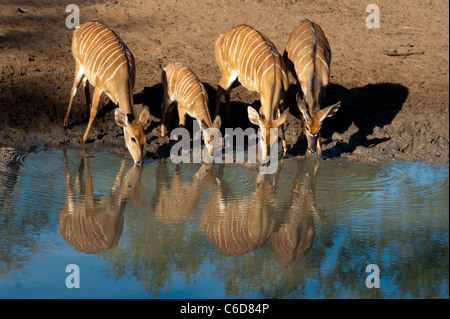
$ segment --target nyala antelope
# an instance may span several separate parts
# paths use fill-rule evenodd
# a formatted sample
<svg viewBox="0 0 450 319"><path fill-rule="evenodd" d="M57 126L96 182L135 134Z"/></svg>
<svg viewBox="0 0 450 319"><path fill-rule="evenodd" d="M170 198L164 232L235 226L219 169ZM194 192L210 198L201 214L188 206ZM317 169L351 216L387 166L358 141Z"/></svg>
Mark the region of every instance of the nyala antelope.
<svg viewBox="0 0 450 319"><path fill-rule="evenodd" d="M308 148L309 153L315 153L317 149L320 158L322 151L320 137L320 133L323 122L325 118L333 116L339 109L341 102L320 109L325 96L326 89L330 81L330 72L331 50L328 42L321 27L312 21L305 19L294 29L289 38L283 57L285 63L297 82L298 91L296 98L298 107L301 112L302 129L300 140L302 141L305 134L307 138ZM302 92L303 98L300 95Z"/></svg>
<svg viewBox="0 0 450 319"><path fill-rule="evenodd" d="M180 63L172 63L163 68L162 73L162 83L164 90L164 94L161 109L162 114L161 135L163 138L166 134L167 120L167 115L169 115L168 122L170 126L171 122L171 115L176 101L179 118L179 126L185 127L186 114L197 120L202 131L212 128L220 129L221 123L221 119L218 114L212 122L208 108L209 104L208 100L208 96L203 84L199 80L197 76L187 67ZM212 156L215 143L212 133L209 140L205 142L205 146Z"/></svg>
<svg viewBox="0 0 450 319"><path fill-rule="evenodd" d="M271 146L275 141L275 139L270 140L270 128L278 129L281 125L282 133L281 137L284 154L288 150L285 140L283 123L285 122L289 109L284 110L284 101L285 93L289 86L286 69L281 56L272 42L264 35L249 25L239 25L219 37L215 46L215 57L222 75L217 90L215 114L219 113L221 95L225 96L226 115L228 122L231 122L230 99L230 90L240 84L249 90L259 92L261 105L259 113L253 108L248 105L248 116L251 123L259 126L263 132L260 143L263 142L262 153L263 160L268 154Z"/></svg>
<svg viewBox="0 0 450 319"><path fill-rule="evenodd" d="M79 84L83 82L87 107L90 112L90 117L87 128L83 137L83 144L87 141L89 132L98 110L101 94L105 93L119 108L115 108L115 119L117 124L123 128L125 144L133 159L135 164L139 165L143 164L143 147L146 140L143 126L149 120L149 110L145 105L138 117L133 114L132 94L135 82L135 62L133 54L117 34L99 21L92 21L83 24L75 30L72 43L72 53L76 63L75 72L75 77L71 93L68 109L64 121L64 126L67 127L72 106ZM89 83L95 87L91 105L90 100Z"/></svg>

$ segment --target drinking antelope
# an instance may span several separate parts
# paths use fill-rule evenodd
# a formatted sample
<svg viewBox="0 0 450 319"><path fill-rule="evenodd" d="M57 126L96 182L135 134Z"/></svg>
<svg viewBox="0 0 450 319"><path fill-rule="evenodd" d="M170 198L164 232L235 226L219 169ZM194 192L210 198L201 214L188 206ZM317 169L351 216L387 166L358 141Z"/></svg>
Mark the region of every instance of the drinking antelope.
<svg viewBox="0 0 450 319"><path fill-rule="evenodd" d="M239 25L219 37L215 46L215 57L222 75L218 85L215 112L217 116L219 109L221 96L225 95L226 116L228 121L231 122L230 101L230 92L232 88L241 84L249 90L258 92L260 96L261 106L258 113L254 108L248 106L248 115L250 122L260 127L263 133L261 137L264 147L262 147L262 157L264 158L269 152L270 147L276 140L270 140L270 128L277 128L281 126L282 132L281 136L284 154L287 150L287 146L285 140L283 123L286 119L288 110L284 110L284 97L289 85L286 71L283 61L274 44L264 35L249 25Z"/></svg>
<svg viewBox="0 0 450 319"><path fill-rule="evenodd" d="M125 144L134 160L135 164L140 165L143 161L143 146L146 140L143 125L149 120L149 112L148 107L144 107L138 118L134 117L132 106L132 93L135 81L135 63L133 54L117 34L99 21L92 21L83 24L75 30L72 43L72 53L76 63L75 76L67 112L64 121L64 126L67 127L74 97L81 80L83 83L87 107L90 112L90 119L83 140L83 144L87 141L89 132L98 110L101 94L105 93L119 108L115 108L115 119L117 124L123 128ZM89 83L95 87L93 95L92 104L90 102Z"/></svg>
<svg viewBox="0 0 450 319"><path fill-rule="evenodd" d="M180 63L166 65L162 72L162 82L164 90L164 94L161 109L162 115L161 136L165 136L166 132L166 120L167 112L169 112L169 126L171 122L171 114L176 101L179 117L179 125L184 127L186 114L197 120L202 131L211 128L215 128L220 129L221 123L221 119L218 114L212 122L208 108L208 96L204 87L195 74L187 67ZM214 148L213 141L214 137L212 134L210 139L204 143L211 155Z"/></svg>
<svg viewBox="0 0 450 319"><path fill-rule="evenodd" d="M294 30L290 36L283 56L285 63L297 81L298 91L296 98L298 107L301 112L302 130L300 139L303 140L304 132L306 128L308 145L308 151L313 154L317 149L320 158L322 152L320 140L320 132L324 118L333 116L339 109L341 102L326 107L321 110L321 105L324 99L326 88L330 81L330 72L331 50L328 42L320 26L305 18ZM303 94L303 100L299 94L301 91Z"/></svg>

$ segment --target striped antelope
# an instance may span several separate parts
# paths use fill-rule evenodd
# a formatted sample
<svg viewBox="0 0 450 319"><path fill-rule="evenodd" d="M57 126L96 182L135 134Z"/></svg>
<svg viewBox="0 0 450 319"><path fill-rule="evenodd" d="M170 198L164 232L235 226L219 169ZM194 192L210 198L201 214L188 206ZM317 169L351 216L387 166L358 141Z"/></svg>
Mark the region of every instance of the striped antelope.
<svg viewBox="0 0 450 319"><path fill-rule="evenodd" d="M199 204L211 185L214 185L217 178L213 164L203 164L193 176L188 180L183 179L178 166L171 176L167 165L164 163L158 166L156 173L156 182L157 186L156 195L157 200L154 209L156 218L167 224L175 224L183 222L196 212L199 208Z"/></svg>
<svg viewBox="0 0 450 319"><path fill-rule="evenodd" d="M144 107L137 120L133 115L132 102L132 93L135 81L135 67L134 56L117 34L99 21L93 21L82 24L75 30L72 45L72 53L76 63L75 76L67 112L64 121L64 126L67 127L74 97L82 80L85 91L86 104L90 112L90 119L83 140L83 144L87 141L89 132L98 110L101 94L105 93L119 108L115 108L115 119L117 124L123 128L126 146L134 160L135 164L140 165L143 161L143 146L145 142L145 134L142 126L149 120L149 112L148 107ZM89 86L87 81L95 87L91 105L90 100Z"/></svg>
<svg viewBox="0 0 450 319"><path fill-rule="evenodd" d="M303 93L303 100L298 93L296 97L298 107L302 114L302 126L301 139L302 141L305 127L308 144L308 149L311 154L318 150L319 157L321 155L320 132L323 120L327 117L333 116L339 109L341 102L329 106L321 110L321 104L324 99L326 89L330 81L330 70L331 52L329 44L320 26L306 18L294 29L289 38L283 57L288 68L297 81L298 91Z"/></svg>
<svg viewBox="0 0 450 319"><path fill-rule="evenodd" d="M105 195L99 195L95 193L94 186L89 166L89 160L87 156L81 159L73 183L71 177L67 155L64 149L65 179L65 203L59 215L59 233L65 240L77 250L88 253L96 253L105 249L110 249L116 246L122 234L124 222L124 212L127 204L133 201L136 206L141 204L141 191L142 187L141 178L143 167L134 165L125 172L126 160L123 161L109 194Z"/></svg>
<svg viewBox="0 0 450 319"><path fill-rule="evenodd" d="M184 127L186 114L197 120L202 131L211 128L215 128L220 129L221 123L221 119L219 115L216 116L214 122L212 122L208 108L208 97L205 88L196 75L187 67L180 63L166 65L162 72L162 82L164 90L164 94L161 109L162 115L161 136L165 136L166 132L166 118L169 114L169 126L171 122L171 114L176 101L179 117L179 125ZM214 148L213 141L215 136L211 135L210 140L205 142L205 146L212 155Z"/></svg>
<svg viewBox="0 0 450 319"><path fill-rule="evenodd" d="M283 124L286 119L288 110L284 110L284 97L289 85L286 71L283 61L274 44L264 35L248 25L239 25L219 37L215 46L215 52L216 60L222 75L218 86L215 111L217 116L219 110L221 95L225 96L227 120L231 123L230 102L230 92L232 88L241 84L249 90L258 92L260 96L261 106L259 113L252 107L248 106L248 115L250 122L265 130L261 137L264 147L262 147L262 158L266 157L269 152L270 147L276 140L270 140L270 128L277 128L281 125L282 133L282 141L284 154L288 149L285 141Z"/></svg>
<svg viewBox="0 0 450 319"><path fill-rule="evenodd" d="M273 188L277 183L280 169L274 174L258 174L254 192L243 194L239 194L239 200L231 200L235 195L231 190L231 186L225 179L216 177L215 182L210 189L207 204L200 218L200 227L214 245L224 253L237 256L259 249L266 243L275 229L275 214L279 209L276 196Z"/></svg>

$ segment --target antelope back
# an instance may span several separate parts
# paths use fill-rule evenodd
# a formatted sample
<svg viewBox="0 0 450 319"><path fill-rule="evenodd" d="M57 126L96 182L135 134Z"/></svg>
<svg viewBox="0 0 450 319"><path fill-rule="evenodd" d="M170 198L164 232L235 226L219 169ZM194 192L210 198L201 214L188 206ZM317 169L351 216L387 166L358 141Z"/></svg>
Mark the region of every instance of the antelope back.
<svg viewBox="0 0 450 319"><path fill-rule="evenodd" d="M229 74L230 78L233 82L238 78L240 83L247 89L258 92L261 97L262 111L269 122L276 116L276 108L280 100L284 98L284 93L288 88L289 84L285 67L281 57L274 44L264 35L250 26L246 25L240 25L220 36L216 43L215 50L216 59L222 74Z"/></svg>
<svg viewBox="0 0 450 319"><path fill-rule="evenodd" d="M174 63L166 66L163 70L163 84L166 97L172 102L177 100L178 108L184 109L186 113L193 118L206 123L208 127L212 127L212 123L208 107L208 96L203 85L195 74L187 67L180 63Z"/></svg>
<svg viewBox="0 0 450 319"><path fill-rule="evenodd" d="M294 68L292 73L296 76L301 86L303 92L303 96L309 108L315 113L320 109L321 96L323 89L329 84L330 72L331 50L328 41L319 25L305 18L294 30L289 38L286 50L287 57L291 63L287 64Z"/></svg>
<svg viewBox="0 0 450 319"><path fill-rule="evenodd" d="M77 63L81 65L84 75L91 84L95 86L100 86L115 104L119 103L120 107L125 107L126 105L120 105L121 94L126 96L122 98L129 98L134 87L135 79L135 60L133 55L126 45L117 34L99 21L92 21L83 24L75 30L72 45L72 53ZM124 109L126 113L131 113L131 109ZM132 107L130 102L127 107Z"/></svg>

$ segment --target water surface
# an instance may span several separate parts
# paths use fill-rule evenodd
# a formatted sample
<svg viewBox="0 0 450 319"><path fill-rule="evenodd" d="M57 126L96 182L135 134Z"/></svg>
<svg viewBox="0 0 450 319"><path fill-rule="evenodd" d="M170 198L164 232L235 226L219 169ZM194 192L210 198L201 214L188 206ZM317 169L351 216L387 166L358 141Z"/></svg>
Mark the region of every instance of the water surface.
<svg viewBox="0 0 450 319"><path fill-rule="evenodd" d="M133 166L132 161L107 153L84 154L80 149L56 150L21 155L3 148L0 163L0 298L448 298L449 284L448 265L449 189L449 168L419 163L396 162L373 165L349 163L339 159L322 161L315 174L316 161L290 158L283 161L275 175L259 175L258 170L235 164L220 165L174 164L169 161L148 161L142 169ZM380 270L380 288L367 289L365 268L370 264L377 264ZM66 267L71 263L80 268L80 288L66 288Z"/></svg>

